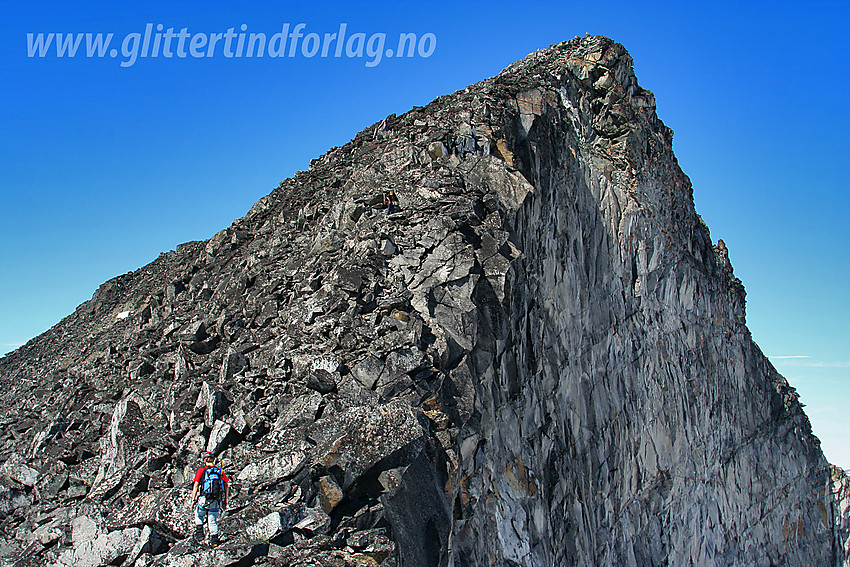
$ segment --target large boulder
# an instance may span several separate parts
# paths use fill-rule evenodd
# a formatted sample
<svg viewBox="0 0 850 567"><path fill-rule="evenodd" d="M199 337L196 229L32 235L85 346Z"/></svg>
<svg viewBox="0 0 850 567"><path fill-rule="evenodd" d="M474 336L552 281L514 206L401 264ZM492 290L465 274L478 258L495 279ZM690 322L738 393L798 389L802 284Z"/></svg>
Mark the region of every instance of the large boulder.
<svg viewBox="0 0 850 567"><path fill-rule="evenodd" d="M373 407L353 407L329 417L321 419L308 429L308 438L317 444L312 451L312 463L325 468L338 467L343 471L342 488L346 489L366 471L383 459L424 438L427 430L414 410L407 404L400 401L394 401Z"/></svg>

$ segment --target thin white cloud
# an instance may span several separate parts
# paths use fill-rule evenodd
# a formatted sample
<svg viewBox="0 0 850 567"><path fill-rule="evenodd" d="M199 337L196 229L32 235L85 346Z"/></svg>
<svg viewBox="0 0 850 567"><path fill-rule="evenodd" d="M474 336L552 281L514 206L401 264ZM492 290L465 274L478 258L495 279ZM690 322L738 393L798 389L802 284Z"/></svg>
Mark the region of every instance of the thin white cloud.
<svg viewBox="0 0 850 567"><path fill-rule="evenodd" d="M4 357L17 349L26 343L3 343L0 347L0 357Z"/></svg>
<svg viewBox="0 0 850 567"><path fill-rule="evenodd" d="M834 368L850 368L850 361L838 361L834 362L790 360L787 360L782 363L787 366L802 367L811 367Z"/></svg>

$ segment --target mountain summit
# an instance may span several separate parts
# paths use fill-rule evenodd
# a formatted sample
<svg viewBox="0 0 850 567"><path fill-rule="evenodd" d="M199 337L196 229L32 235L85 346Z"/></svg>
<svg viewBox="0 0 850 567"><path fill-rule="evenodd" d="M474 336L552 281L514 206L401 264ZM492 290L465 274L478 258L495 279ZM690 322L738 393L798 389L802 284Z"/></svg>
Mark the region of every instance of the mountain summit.
<svg viewBox="0 0 850 567"><path fill-rule="evenodd" d="M275 565L440 567L467 566L847 565L850 552L850 481L823 456L795 392L756 347L745 324L745 295L721 241L715 246L693 204L691 185L672 153L672 132L656 117L654 95L638 85L626 50L607 38L587 36L532 53L497 76L367 128L345 146L329 150L208 241L186 243L137 271L112 279L58 325L0 360L2 420L0 455L0 554L9 565ZM190 486L202 451L212 451L233 482L221 545L211 550L191 544ZM388 211L383 198L392 189L399 206Z"/></svg>

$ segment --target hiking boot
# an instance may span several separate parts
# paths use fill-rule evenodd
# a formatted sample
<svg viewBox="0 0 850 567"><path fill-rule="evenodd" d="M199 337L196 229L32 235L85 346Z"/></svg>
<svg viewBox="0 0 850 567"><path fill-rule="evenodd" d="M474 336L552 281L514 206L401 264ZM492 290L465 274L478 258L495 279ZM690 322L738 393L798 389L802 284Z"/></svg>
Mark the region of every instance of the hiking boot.
<svg viewBox="0 0 850 567"><path fill-rule="evenodd" d="M214 534L209 536L208 541L209 545L213 546L217 546L220 542L220 540L218 534Z"/></svg>
<svg viewBox="0 0 850 567"><path fill-rule="evenodd" d="M202 543L204 540L204 530L202 526L196 526L195 531L193 535L193 538L196 543Z"/></svg>

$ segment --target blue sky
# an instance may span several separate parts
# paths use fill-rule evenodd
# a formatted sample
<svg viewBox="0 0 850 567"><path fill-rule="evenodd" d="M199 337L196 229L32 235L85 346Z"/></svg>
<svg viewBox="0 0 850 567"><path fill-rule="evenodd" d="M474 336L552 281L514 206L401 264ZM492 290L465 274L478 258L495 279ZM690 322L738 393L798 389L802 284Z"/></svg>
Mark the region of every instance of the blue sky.
<svg viewBox="0 0 850 567"><path fill-rule="evenodd" d="M829 460L850 468L850 362L847 287L850 278L847 174L850 74L847 2L713 2L700 7L686 2L433 2L266 4L151 2L136 6L125 3L6 3L0 23L0 276L0 354L49 328L90 296L101 282L146 264L181 242L208 238L248 210L253 203L329 147L347 142L356 132L392 113L400 113L490 76L533 50L585 33L608 35L631 51L640 83L655 93L660 117L673 129L676 155L693 183L697 209L709 225L713 239L724 238L737 274L748 290L748 324L763 351L798 390ZM220 50L208 58L141 58L122 67L121 40L150 24L208 34L234 28L273 35L286 23L305 23L304 33L335 33L346 22L349 33L386 33L388 48L402 32L433 33L437 44L430 57L386 58L370 68L367 57L226 58ZM113 33L119 57L27 57L27 33Z"/></svg>

